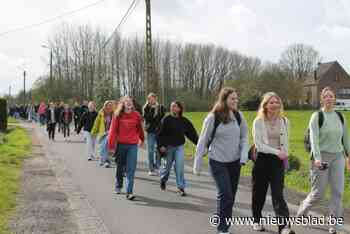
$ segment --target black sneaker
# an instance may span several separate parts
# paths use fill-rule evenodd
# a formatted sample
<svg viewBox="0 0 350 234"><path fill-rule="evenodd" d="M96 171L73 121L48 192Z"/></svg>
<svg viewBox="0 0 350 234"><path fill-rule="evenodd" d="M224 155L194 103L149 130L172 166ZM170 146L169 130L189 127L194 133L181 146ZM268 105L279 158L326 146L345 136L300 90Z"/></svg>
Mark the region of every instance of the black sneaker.
<svg viewBox="0 0 350 234"><path fill-rule="evenodd" d="M178 189L178 193L182 196L186 196L187 195L184 190L185 189L179 188Z"/></svg>
<svg viewBox="0 0 350 234"><path fill-rule="evenodd" d="M127 199L131 201L135 199L136 198L135 195L131 194L127 194L126 197Z"/></svg>
<svg viewBox="0 0 350 234"><path fill-rule="evenodd" d="M161 180L160 187L162 191L165 191L166 189L166 183L162 181Z"/></svg>

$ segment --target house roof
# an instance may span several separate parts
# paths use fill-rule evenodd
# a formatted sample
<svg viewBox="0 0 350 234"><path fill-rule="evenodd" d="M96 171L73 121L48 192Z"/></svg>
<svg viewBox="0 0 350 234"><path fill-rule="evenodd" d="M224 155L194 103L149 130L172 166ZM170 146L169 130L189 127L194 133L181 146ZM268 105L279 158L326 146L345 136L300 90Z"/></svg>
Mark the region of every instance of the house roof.
<svg viewBox="0 0 350 234"><path fill-rule="evenodd" d="M320 63L316 70L317 78L320 78L328 72L328 71L333 65L339 63L336 61L331 61L333 62L321 63Z"/></svg>
<svg viewBox="0 0 350 234"><path fill-rule="evenodd" d="M339 66L342 70L343 69L341 65L336 61L330 61L332 62L323 63L319 63L317 68L315 72L316 72L317 79L315 80L314 78L315 74L313 74L309 77L306 80L304 84L306 86L310 86L317 85L324 75L335 65Z"/></svg>

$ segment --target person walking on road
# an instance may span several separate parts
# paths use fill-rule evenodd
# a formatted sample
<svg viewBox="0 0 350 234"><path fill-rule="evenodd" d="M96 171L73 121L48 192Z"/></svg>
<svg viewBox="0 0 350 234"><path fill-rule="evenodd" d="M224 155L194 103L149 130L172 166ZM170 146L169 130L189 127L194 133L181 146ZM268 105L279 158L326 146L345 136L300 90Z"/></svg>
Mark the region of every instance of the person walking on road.
<svg viewBox="0 0 350 234"><path fill-rule="evenodd" d="M143 116L145 123L145 127L147 134L148 155L149 173L147 173L151 176L156 176L157 174L155 170L160 168L161 161L159 155L160 154L156 154L156 133L159 129L160 123L162 119L165 115L165 110L163 106L157 102L157 97L154 93L150 93L147 98L147 101L143 108Z"/></svg>
<svg viewBox="0 0 350 234"><path fill-rule="evenodd" d="M80 123L80 120L82 116L81 109L78 103L76 102L75 102L73 110L74 116L73 115L74 125L74 131L77 132L78 132L78 128Z"/></svg>
<svg viewBox="0 0 350 234"><path fill-rule="evenodd" d="M270 184L273 207L279 224L278 228L279 234L293 234L294 232L287 223L287 219L289 216L289 210L283 195L285 170L288 169L289 120L283 115L283 104L281 98L276 94L272 92L268 92L264 96L259 108L257 116L253 123L253 138L257 153L257 157L252 172L252 211L254 220L253 229L256 231L264 231L265 229L262 223L262 210L265 203L268 187Z"/></svg>
<svg viewBox="0 0 350 234"><path fill-rule="evenodd" d="M51 102L48 109L46 111L46 118L45 116L47 123L47 128L49 139L54 141L55 139L55 134L56 124L59 120L59 110L56 108L54 103L52 102Z"/></svg>
<svg viewBox="0 0 350 234"><path fill-rule="evenodd" d="M46 108L47 110L45 102L42 101L40 104L38 111L39 117L39 121L41 125L44 125L46 121L45 116L46 118Z"/></svg>
<svg viewBox="0 0 350 234"><path fill-rule="evenodd" d="M331 196L329 207L329 215L335 218L339 218L343 216L343 209L342 204L344 189L344 178L345 160L344 156L347 156L347 161L348 171L350 168L350 163L349 156L350 148L347 124L345 118L341 113L334 110L334 106L336 98L335 93L331 88L327 87L321 91L321 99L322 109L312 114L309 124L309 132L312 158L311 163L312 163L310 172L311 176L311 191L306 198L300 205L297 216L306 216L311 208L317 204L323 198L327 185L330 184ZM329 233L333 234L342 231L342 226L329 226Z"/></svg>
<svg viewBox="0 0 350 234"><path fill-rule="evenodd" d="M91 161L95 159L95 151L96 151L95 147L96 143L96 139L91 133L93 126L98 114L96 111L96 107L94 102L89 102L88 107L89 111L84 113L81 117L78 126L77 130L77 134L80 134L80 132L83 128L86 141L87 155L88 161Z"/></svg>
<svg viewBox="0 0 350 234"><path fill-rule="evenodd" d="M120 195L123 184L123 175L126 171L126 198L133 201L135 197L133 190L134 186L134 178L137 165L138 147L144 145L144 132L142 122L142 116L136 111L132 99L127 96L121 99L115 112L114 115L108 137L108 145L110 151L114 152L117 167L116 176L115 193Z"/></svg>
<svg viewBox="0 0 350 234"><path fill-rule="evenodd" d="M98 136L98 139L100 147L100 161L99 165L109 169L110 165L110 160L108 158L109 154L108 149L108 132L112 121L113 107L113 101L106 101L103 106L103 107L99 112L94 123L91 133L92 136Z"/></svg>
<svg viewBox="0 0 350 234"><path fill-rule="evenodd" d="M62 124L62 128L63 134L65 139L70 137L70 125L73 119L73 112L67 103L66 105L65 103L64 108L60 115L60 121Z"/></svg>
<svg viewBox="0 0 350 234"><path fill-rule="evenodd" d="M184 145L186 140L185 137L189 138L196 145L198 141L198 136L196 131L193 125L187 118L183 116L184 110L182 103L178 101L171 102L170 110L171 114L167 115L161 122L159 133L157 137L158 139L158 149L162 155L165 155L165 160L163 160L164 165L160 171L160 186L162 191L166 190L166 184L168 180L173 163L175 162L175 167L176 181L178 192L181 196L186 196L185 189L186 185L184 173L184 156L185 158Z"/></svg>
<svg viewBox="0 0 350 234"><path fill-rule="evenodd" d="M238 111L238 97L236 91L231 88L223 88L220 93L217 101L213 108L204 121L200 137L197 145L193 170L194 174L200 175L202 164L202 157L208 152L210 170L217 188L217 214L221 221L217 229L220 234L229 233L229 227L223 220L232 217L232 211L239 182L241 165L246 163L248 156L248 131L247 124L242 113Z"/></svg>

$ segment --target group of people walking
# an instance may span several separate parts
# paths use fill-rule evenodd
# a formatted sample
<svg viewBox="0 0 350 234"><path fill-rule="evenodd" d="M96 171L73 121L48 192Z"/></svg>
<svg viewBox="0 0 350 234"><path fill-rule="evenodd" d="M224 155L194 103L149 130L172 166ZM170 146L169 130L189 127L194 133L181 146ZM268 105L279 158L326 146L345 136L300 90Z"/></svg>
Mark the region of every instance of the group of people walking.
<svg viewBox="0 0 350 234"><path fill-rule="evenodd" d="M284 113L283 102L275 92L269 92L263 95L252 129L253 144L249 146L249 130L244 115L238 108L238 94L233 88L223 88L213 108L205 119L199 136L190 120L184 116L184 105L178 101L173 101L167 114L164 106L157 102L157 96L153 93L148 95L146 103L141 111L132 97L126 96L117 101L106 101L98 113L94 102L90 102L77 119L76 112L65 105L61 112L52 102L46 112L49 136L54 139L54 130L57 119L64 119L61 122L64 135L69 134L69 125L73 118L75 122L75 129L78 134L83 128L87 151L87 159L90 161L96 158L95 147L99 143L100 166L110 167L109 154L113 155L116 165L116 179L114 191L117 195L122 193L125 176L126 198L134 201L134 179L137 166L138 148L147 142L149 176L159 176L160 189L165 191L171 170L174 165L178 194L186 197L186 182L184 170L185 158L184 146L187 137L196 146L196 150L193 167L193 174L200 175L202 168L203 156L208 155L209 161L209 168L217 189L217 213L221 221L217 228L219 233L224 234L229 233L229 225L224 221L232 217L232 212L238 187L241 167L251 158L254 162L252 173L252 214L254 221L252 228L256 231L266 230L261 221L263 217L262 213L268 189L270 185L273 207L278 223L278 234L290 234L294 233L287 221L290 215L283 193L285 172L289 167L288 159L290 150L289 137L293 129ZM306 216L311 208L323 197L327 183L331 188L330 216L342 217L342 198L344 190L344 178L345 158L350 150L346 121L342 114L334 110L335 92L327 87L321 92L322 108L313 114L310 120L308 133L310 142L311 168L311 192L300 205L297 216ZM331 226L328 231L333 234L340 230L340 226ZM349 159L346 163L350 166Z"/></svg>
<svg viewBox="0 0 350 234"><path fill-rule="evenodd" d="M208 152L210 170L217 188L217 214L222 221L227 220L232 217L232 211L238 184L241 166L245 164L249 155L254 161L252 173L252 215L254 219L253 230L258 231L265 231L261 221L268 188L270 186L273 206L275 214L278 220L278 232L284 234L295 233L288 224L287 220L290 215L287 204L283 195L285 172L288 168L290 124L283 112L283 103L281 99L276 93L271 92L264 94L252 128L253 143L249 151L247 125L244 117L237 107L237 94L235 90L230 88L224 88L221 92L217 102L204 121L202 130L197 147L193 171L196 175L200 173L202 157ZM342 114L334 110L335 92L327 86L321 93L321 110L313 114L310 120L308 133L311 147L311 192L300 205L297 215L299 217L307 215L309 210L323 198L326 186L330 184L331 189L330 216L337 218L342 217L342 197L344 190L344 177L345 159L348 155L350 148L346 122ZM219 233L228 233L229 227L226 222L220 222L218 229ZM341 230L341 226L329 226L329 233L336 233ZM320 120L322 115L322 125Z"/></svg>

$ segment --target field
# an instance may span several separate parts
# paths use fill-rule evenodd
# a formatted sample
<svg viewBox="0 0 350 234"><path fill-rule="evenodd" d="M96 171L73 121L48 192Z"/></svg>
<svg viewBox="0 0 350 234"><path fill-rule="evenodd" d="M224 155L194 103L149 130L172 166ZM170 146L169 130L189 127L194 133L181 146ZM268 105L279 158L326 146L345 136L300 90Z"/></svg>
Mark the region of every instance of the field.
<svg viewBox="0 0 350 234"><path fill-rule="evenodd" d="M0 143L0 212L0 234L9 233L8 227L8 223L11 217L14 213L16 205L16 194L18 193L20 186L20 179L23 159L28 155L30 151L30 147L31 143L27 132L23 129L17 127L15 128L11 128L8 132L4 137L4 143Z"/></svg>
<svg viewBox="0 0 350 234"><path fill-rule="evenodd" d="M312 111L288 111L285 113L290 122L290 153L299 159L302 167L297 171L293 170L288 172L286 178L286 186L300 192L308 193L310 188L309 177L310 158L308 154L304 149L303 143L304 133L307 127ZM203 121L207 114L204 112L190 112L185 114L193 123L199 135ZM350 208L350 191L349 178L350 180L349 172L346 172L344 202L346 207ZM256 112L252 112L246 111L244 115L249 127L250 137L249 142L252 143L251 129L253 120L256 116ZM186 153L187 157L192 157L195 152L195 147L192 143L188 142L186 144ZM249 162L247 166L243 167L242 174L249 177L251 174L252 162ZM350 120L350 112L343 112L348 124ZM207 162L207 156L203 159Z"/></svg>

